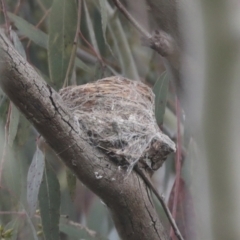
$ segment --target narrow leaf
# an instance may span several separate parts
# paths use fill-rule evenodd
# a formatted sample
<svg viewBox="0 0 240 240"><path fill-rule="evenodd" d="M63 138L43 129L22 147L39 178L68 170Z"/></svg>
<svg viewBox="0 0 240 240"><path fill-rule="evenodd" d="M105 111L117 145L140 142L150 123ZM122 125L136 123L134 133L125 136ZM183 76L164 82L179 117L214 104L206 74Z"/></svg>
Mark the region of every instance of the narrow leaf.
<svg viewBox="0 0 240 240"><path fill-rule="evenodd" d="M88 66L81 60L78 58L76 58L75 63L77 67L88 73L92 73L92 69Z"/></svg>
<svg viewBox="0 0 240 240"><path fill-rule="evenodd" d="M45 163L44 158L45 157L42 151L38 148L37 148L35 153L33 157L33 159L28 171L27 182L27 200L29 208L29 214L31 218L34 214L36 210L38 197L39 189L40 187L43 174L44 168Z"/></svg>
<svg viewBox="0 0 240 240"><path fill-rule="evenodd" d="M118 17L111 19L111 21L108 21L108 26L112 37L114 42L115 47L117 51L117 57L119 60L121 66L122 72L123 75L129 78L136 80L140 80L140 78L138 72L132 53L126 34ZM110 4L106 3L107 7L107 10L110 16L113 14L113 10L110 5ZM105 0L100 0L103 1Z"/></svg>
<svg viewBox="0 0 240 240"><path fill-rule="evenodd" d="M31 40L38 45L44 48L47 48L47 34L38 29L34 26L22 18L15 15L15 14L8 12L8 17L12 20L19 31L20 31L21 35L28 37Z"/></svg>
<svg viewBox="0 0 240 240"><path fill-rule="evenodd" d="M33 239L35 240L39 240L37 236L37 234L32 221L30 217L24 208L24 211L26 215L27 222L28 222L31 229L33 235Z"/></svg>
<svg viewBox="0 0 240 240"><path fill-rule="evenodd" d="M13 144L13 143L17 133L20 116L20 113L18 109L12 104L11 105L11 113L10 117L9 130L8 143L11 148Z"/></svg>
<svg viewBox="0 0 240 240"><path fill-rule="evenodd" d="M47 164L46 164L42 182L39 193L39 204L42 223L44 236L45 236L45 240L55 240L59 239L59 229L60 207L60 187L59 182L54 172L51 167Z"/></svg>
<svg viewBox="0 0 240 240"><path fill-rule="evenodd" d="M197 226L195 221L196 215L195 211L193 198L191 193L186 185L184 179L180 178L179 185L179 190L178 194L177 207L176 216L175 220L178 226L180 231L183 235L184 239L196 239L197 234L196 233L196 226ZM175 186L176 182L175 182L170 193L168 205L169 209L173 208L174 199L175 195Z"/></svg>
<svg viewBox="0 0 240 240"><path fill-rule="evenodd" d="M18 233L19 229L20 221L18 218L14 218L14 219L10 221L6 226L5 224L5 229L13 229L12 235L10 239L12 240L16 240L17 238Z"/></svg>
<svg viewBox="0 0 240 240"><path fill-rule="evenodd" d="M15 48L22 56L22 58L23 56L25 60L26 58L26 53L22 44L21 41L20 41L18 36L15 31L11 30L11 32L10 32L13 43L13 44Z"/></svg>
<svg viewBox="0 0 240 240"><path fill-rule="evenodd" d="M99 0L100 7L101 19L102 28L104 40L105 40L105 43L107 43L106 37L106 33L108 18L108 12L106 2L106 0Z"/></svg>
<svg viewBox="0 0 240 240"><path fill-rule="evenodd" d="M90 17L86 2L87 1L83 1L85 15L86 19L87 27L89 33L90 39L95 51L98 53L99 53L99 51L96 38L91 18Z"/></svg>
<svg viewBox="0 0 240 240"><path fill-rule="evenodd" d="M104 41L112 55L114 56L111 46L109 45L106 37L106 32L109 19L108 20L109 15L107 5L107 0L99 0L100 7L101 21L103 35Z"/></svg>
<svg viewBox="0 0 240 240"><path fill-rule="evenodd" d="M15 25L18 29L21 35L28 37L28 38L36 44L46 49L47 49L48 45L48 35L40 30L41 29L34 28L36 27L32 25L22 18L15 15L11 13L8 13L9 17L14 23ZM76 66L86 72L90 73L92 72L91 68L87 66L83 61L78 58L76 58L75 62Z"/></svg>
<svg viewBox="0 0 240 240"><path fill-rule="evenodd" d="M18 159L16 159L16 149L14 148L8 148L8 145L7 148L7 153L6 157L7 161L5 161L4 166L3 176L4 178L4 186L8 189L13 193L15 197L12 201L17 203L17 202L21 196L22 186L22 177L23 177L21 173L22 167L22 165L20 165Z"/></svg>
<svg viewBox="0 0 240 240"><path fill-rule="evenodd" d="M49 69L50 73L50 77L53 83L58 87L62 85L66 77L67 71L68 70L71 56L74 45L74 40L76 32L77 24L77 5L75 0L54 0L50 16L49 34L48 49Z"/></svg>
<svg viewBox="0 0 240 240"><path fill-rule="evenodd" d="M168 73L163 73L156 82L153 88L153 91L155 95L155 114L158 125L162 125L165 112L166 105L168 92L169 82L169 78L167 74Z"/></svg>
<svg viewBox="0 0 240 240"><path fill-rule="evenodd" d="M52 5L53 0L41 0L42 3L46 9L49 9Z"/></svg>
<svg viewBox="0 0 240 240"><path fill-rule="evenodd" d="M68 188L70 196L73 202L75 195L76 189L76 185L77 179L75 175L67 168L66 171L66 175Z"/></svg>

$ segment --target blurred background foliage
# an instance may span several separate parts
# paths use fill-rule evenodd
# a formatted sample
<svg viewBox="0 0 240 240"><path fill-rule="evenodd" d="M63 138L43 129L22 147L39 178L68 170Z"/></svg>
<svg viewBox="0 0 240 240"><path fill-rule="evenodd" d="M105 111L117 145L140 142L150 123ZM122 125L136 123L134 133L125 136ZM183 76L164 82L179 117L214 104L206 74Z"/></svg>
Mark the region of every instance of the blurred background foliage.
<svg viewBox="0 0 240 240"><path fill-rule="evenodd" d="M19 52L54 89L58 90L64 86L85 84L112 75L121 75L128 78L143 82L151 87L156 95L156 118L160 128L173 140L179 139L184 133L180 117L177 118L175 92L163 65L161 57L155 52L141 44L141 36L123 16L116 10L111 1L103 0L84 0L78 2L74 0L6 0L7 17L5 19L2 8L0 18L1 26L4 27L7 20L11 27L10 35L12 41ZM2 238L21 239L57 239L60 231L60 239L119 239L106 206L70 173L54 153L49 150L42 152L38 147L39 136L37 132L9 101L1 91L0 96L0 144L1 148L0 183L0 221ZM175 201L173 191L176 172L175 163L175 156L171 155L161 169L155 173L153 180L160 193L164 195L171 209ZM182 224L186 219L186 209L192 213L193 209L190 191L191 187L191 171L183 164L182 177L178 179L178 185L177 212L174 217ZM182 150L179 154L183 162L188 161L191 170L191 154L194 155L194 148L191 143L182 141ZM192 227L181 224L181 228L187 240ZM156 203L161 218L165 219L160 205ZM146 26L151 25L151 21L147 18L141 23ZM138 15L137 9L132 15ZM131 6L126 5L131 13ZM167 220L164 225L169 228ZM46 184L50 187L50 191L46 188ZM76 34L78 27L80 31Z"/></svg>

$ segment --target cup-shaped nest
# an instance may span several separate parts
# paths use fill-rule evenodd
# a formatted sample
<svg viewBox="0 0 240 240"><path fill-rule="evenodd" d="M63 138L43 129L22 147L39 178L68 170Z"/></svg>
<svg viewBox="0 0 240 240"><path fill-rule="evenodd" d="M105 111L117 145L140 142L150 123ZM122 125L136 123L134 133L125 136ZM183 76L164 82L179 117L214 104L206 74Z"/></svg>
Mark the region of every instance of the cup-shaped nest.
<svg viewBox="0 0 240 240"><path fill-rule="evenodd" d="M154 112L154 95L151 89L145 84L118 76L114 76L99 80L93 83L77 86L71 86L60 90L60 94L67 105L73 113L79 128L79 134L83 134L87 137L87 141L109 155L113 161L120 165L127 165L131 168L139 161L147 167L153 170L159 169L169 153L175 151L175 144L165 135L161 132L156 122Z"/></svg>

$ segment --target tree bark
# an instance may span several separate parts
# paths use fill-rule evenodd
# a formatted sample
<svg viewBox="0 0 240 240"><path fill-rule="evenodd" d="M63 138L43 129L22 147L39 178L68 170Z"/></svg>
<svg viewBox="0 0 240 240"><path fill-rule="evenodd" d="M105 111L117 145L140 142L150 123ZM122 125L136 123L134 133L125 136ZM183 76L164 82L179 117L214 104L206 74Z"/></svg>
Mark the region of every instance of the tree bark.
<svg viewBox="0 0 240 240"><path fill-rule="evenodd" d="M28 119L62 160L76 175L78 179L102 199L109 209L111 213L117 229L122 239L141 240L149 239L153 240L158 239L164 240L168 239L161 222L154 207L151 195L144 182L138 174L133 171L127 178L123 180L124 173L104 154L87 142L85 136L78 133L77 123L74 119L71 113L64 104L59 94L46 83L42 79L30 64L16 51L3 32L0 32L0 63L1 73L0 86L9 98Z"/></svg>

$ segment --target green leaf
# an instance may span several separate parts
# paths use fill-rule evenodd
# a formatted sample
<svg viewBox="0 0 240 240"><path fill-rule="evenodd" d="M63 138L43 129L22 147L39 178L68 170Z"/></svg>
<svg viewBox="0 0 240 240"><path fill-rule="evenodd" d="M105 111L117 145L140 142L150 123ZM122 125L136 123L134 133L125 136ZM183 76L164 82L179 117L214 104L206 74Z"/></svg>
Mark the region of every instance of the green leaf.
<svg viewBox="0 0 240 240"><path fill-rule="evenodd" d="M75 195L76 189L76 185L77 179L75 175L67 168L66 171L67 184L70 196L73 202Z"/></svg>
<svg viewBox="0 0 240 240"><path fill-rule="evenodd" d="M108 235L110 230L113 226L111 218L109 216L108 210L105 204L98 198L96 198L91 206L90 210L87 217L87 226L92 229L93 229L100 234L105 236ZM101 221L98 220L101 219Z"/></svg>
<svg viewBox="0 0 240 240"><path fill-rule="evenodd" d="M155 114L158 125L162 125L165 112L166 105L168 92L169 82L169 78L166 72L162 74L156 82L153 88L153 91L155 95Z"/></svg>
<svg viewBox="0 0 240 240"><path fill-rule="evenodd" d="M18 140L16 140L18 147L22 148L22 147L29 139L29 135L30 131L29 130L31 126L29 122L22 113L21 115L20 113L19 125L17 134L16 139Z"/></svg>
<svg viewBox="0 0 240 240"><path fill-rule="evenodd" d="M8 12L8 16L10 20L12 20L17 28L21 34L22 35L27 37L35 43L40 46L44 48L47 48L47 41L48 39L47 34L38 29L34 26L22 18L15 15L15 14Z"/></svg>
<svg viewBox="0 0 240 240"><path fill-rule="evenodd" d="M12 235L10 239L12 240L16 240L17 238L19 227L20 223L20 219L16 218L12 220L6 225L5 224L5 229L13 229Z"/></svg>
<svg viewBox="0 0 240 240"><path fill-rule="evenodd" d="M52 5L53 0L41 0L42 3L46 9L49 9Z"/></svg>
<svg viewBox="0 0 240 240"><path fill-rule="evenodd" d="M26 54L23 46L20 40L19 39L19 38L15 31L11 30L10 34L13 42L13 44L16 50L21 54L24 59L26 59Z"/></svg>
<svg viewBox="0 0 240 240"><path fill-rule="evenodd" d="M102 30L105 43L107 44L106 33L107 26L108 20L108 13L107 9L106 0L99 0L100 8L101 18Z"/></svg>
<svg viewBox="0 0 240 240"><path fill-rule="evenodd" d="M117 51L117 57L119 60L121 67L123 76L127 77L134 80L140 80L136 64L135 63L129 43L127 39L126 34L118 17L111 19L111 21L108 21L108 26L112 37L114 42L115 47ZM106 3L107 7L106 8L110 16L113 14L113 10L110 5L110 4ZM100 0L103 1L105 0Z"/></svg>
<svg viewBox="0 0 240 240"><path fill-rule="evenodd" d="M111 46L109 45L106 37L106 32L109 19L108 16L109 16L107 6L107 1L105 0L99 0L100 7L101 21L103 35L104 41L108 48L111 54L114 56Z"/></svg>
<svg viewBox="0 0 240 240"><path fill-rule="evenodd" d="M11 13L8 13L9 17L14 23L15 25L18 29L21 35L28 37L28 38L36 44L46 49L48 48L48 35L40 30L36 28L31 24L22 18L15 15ZM76 58L75 61L76 66L84 71L88 73L91 73L92 71L90 67L88 66L78 58Z"/></svg>
<svg viewBox="0 0 240 240"><path fill-rule="evenodd" d="M33 159L28 171L27 182L27 198L29 209L29 214L31 218L34 214L36 210L38 197L40 187L42 179L44 168L45 163L44 159L45 157L42 151L38 148L37 148L35 153L33 157Z"/></svg>
<svg viewBox="0 0 240 240"><path fill-rule="evenodd" d="M54 0L50 16L49 34L48 49L48 55L49 65L50 77L53 83L59 88L63 83L65 79L70 76L66 76L68 70L74 66L69 66L70 60L74 45L74 40L76 32L77 24L77 5L75 0Z"/></svg>
<svg viewBox="0 0 240 240"><path fill-rule="evenodd" d="M11 105L11 113L10 117L9 130L8 143L10 147L12 147L17 133L20 116L20 113L18 109L12 104Z"/></svg>
<svg viewBox="0 0 240 240"><path fill-rule="evenodd" d="M97 42L93 26L92 21L90 17L86 2L87 1L83 1L84 10L86 18L87 28L89 33L90 39L95 51L98 53L99 53L98 45Z"/></svg>
<svg viewBox="0 0 240 240"><path fill-rule="evenodd" d="M17 203L15 204L17 204L20 197L22 193L21 194L22 186L22 176L21 171L22 165L20 165L18 159L16 159L15 154L16 149L14 148L9 148L9 146L5 146L7 147L6 152L6 160L8 160L4 162L4 168L3 175L5 183L5 187L11 191L14 195L14 199L12 200L12 204Z"/></svg>
<svg viewBox="0 0 240 240"><path fill-rule="evenodd" d="M24 211L26 215L27 222L28 222L31 229L33 235L33 239L35 240L39 240L37 236L37 234L32 221L30 217L24 208Z"/></svg>
<svg viewBox="0 0 240 240"><path fill-rule="evenodd" d="M60 187L59 182L54 172L51 167L47 164L46 163L42 182L39 193L39 203L41 218L45 240L55 240L59 239L59 229L60 207Z"/></svg>
<svg viewBox="0 0 240 240"><path fill-rule="evenodd" d="M92 69L88 66L81 60L78 58L76 58L75 61L76 66L84 71L88 73L92 73Z"/></svg>

